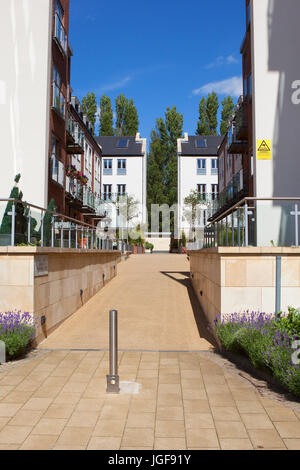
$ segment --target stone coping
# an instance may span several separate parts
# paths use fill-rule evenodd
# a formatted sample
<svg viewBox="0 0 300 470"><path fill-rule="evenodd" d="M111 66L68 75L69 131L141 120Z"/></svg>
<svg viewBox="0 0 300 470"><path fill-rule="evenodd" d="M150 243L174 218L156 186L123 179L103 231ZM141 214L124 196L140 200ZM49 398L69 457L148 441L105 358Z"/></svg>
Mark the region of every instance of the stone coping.
<svg viewBox="0 0 300 470"><path fill-rule="evenodd" d="M189 255L214 254L222 254L226 255L235 254L257 254L278 255L283 254L290 255L300 255L300 247L219 247L215 248L206 248L199 250L188 250L187 253Z"/></svg>
<svg viewBox="0 0 300 470"><path fill-rule="evenodd" d="M26 246L0 246L0 254L33 254L31 255L38 254L87 254L91 255L98 254L114 254L121 255L121 251L117 250L105 250L87 249L65 248L61 248Z"/></svg>

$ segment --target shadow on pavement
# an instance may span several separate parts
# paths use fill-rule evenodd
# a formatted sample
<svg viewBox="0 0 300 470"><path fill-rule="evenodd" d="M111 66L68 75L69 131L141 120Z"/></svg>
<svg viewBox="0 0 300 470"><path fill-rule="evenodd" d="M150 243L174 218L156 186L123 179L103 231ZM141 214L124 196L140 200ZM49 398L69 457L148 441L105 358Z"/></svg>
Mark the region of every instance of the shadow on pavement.
<svg viewBox="0 0 300 470"><path fill-rule="evenodd" d="M216 348L218 348L217 343L213 335L209 330L209 324L195 294L191 283L190 276L190 272L180 271L159 271L164 275L177 282L178 282L186 287L188 293L194 316L200 337L207 340L209 342ZM183 276L183 278L179 278L176 276Z"/></svg>

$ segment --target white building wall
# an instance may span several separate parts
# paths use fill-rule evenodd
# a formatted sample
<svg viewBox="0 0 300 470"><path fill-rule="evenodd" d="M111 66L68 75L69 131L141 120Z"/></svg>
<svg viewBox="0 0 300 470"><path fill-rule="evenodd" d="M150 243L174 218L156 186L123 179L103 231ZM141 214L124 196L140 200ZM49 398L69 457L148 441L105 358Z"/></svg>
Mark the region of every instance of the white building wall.
<svg viewBox="0 0 300 470"><path fill-rule="evenodd" d="M299 20L300 16L300 0L252 0L251 19L253 77L253 126L255 195L260 198L271 197L291 197L300 196L299 167L300 100L293 100L293 94L300 76L299 48L300 38ZM282 245L289 244L292 240L294 222L290 215L291 205L284 203L269 203L263 202L258 205L257 216L257 241L259 245L270 245L271 240ZM272 156L271 160L257 160L257 140L271 140L271 146Z"/></svg>
<svg viewBox="0 0 300 470"><path fill-rule="evenodd" d="M112 175L105 175L103 171L104 166L102 163L102 187L101 192L103 195L104 189L104 185L112 185L112 193L113 195L117 194L119 184L126 185L126 192L128 196L132 197L139 202L138 211L137 210L138 216L132 220L132 226L135 226L139 223L146 223L146 156L138 156L134 157L130 156L104 156L102 160L112 160ZM118 175L118 169L117 167L119 158L120 159L126 160L126 175ZM112 221L111 225L115 227L116 216L116 212L112 204L112 213L111 217Z"/></svg>
<svg viewBox="0 0 300 470"><path fill-rule="evenodd" d="M13 185L14 178L17 173L21 173L20 188L23 192L25 201L47 208L48 178L49 115L50 103L51 25L52 0L0 0L0 55L1 59L0 76L0 113L1 149L0 197L7 198Z"/></svg>

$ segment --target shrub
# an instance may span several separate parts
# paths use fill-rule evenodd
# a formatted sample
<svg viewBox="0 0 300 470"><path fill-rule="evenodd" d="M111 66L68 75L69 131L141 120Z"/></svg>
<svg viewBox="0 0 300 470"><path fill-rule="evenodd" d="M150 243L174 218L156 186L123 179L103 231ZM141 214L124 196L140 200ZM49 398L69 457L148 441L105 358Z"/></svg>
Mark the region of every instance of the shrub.
<svg viewBox="0 0 300 470"><path fill-rule="evenodd" d="M154 246L153 244L146 241L145 245L145 249L149 250L153 250Z"/></svg>
<svg viewBox="0 0 300 470"><path fill-rule="evenodd" d="M273 315L268 315L264 313L247 312L240 314L236 313L231 315L227 315L221 320L219 315L215 322L217 335L226 351L241 352L247 355L253 365L257 368L268 368L276 379L291 392L300 397L300 364L294 364L292 360L293 350L292 345L295 340L299 338L299 312L290 306L288 316L282 316L279 320Z"/></svg>
<svg viewBox="0 0 300 470"><path fill-rule="evenodd" d="M14 359L24 354L35 336L35 327L32 321L32 316L27 312L23 313L15 311L11 312L0 313L0 340L4 342L6 346L6 354L9 359Z"/></svg>

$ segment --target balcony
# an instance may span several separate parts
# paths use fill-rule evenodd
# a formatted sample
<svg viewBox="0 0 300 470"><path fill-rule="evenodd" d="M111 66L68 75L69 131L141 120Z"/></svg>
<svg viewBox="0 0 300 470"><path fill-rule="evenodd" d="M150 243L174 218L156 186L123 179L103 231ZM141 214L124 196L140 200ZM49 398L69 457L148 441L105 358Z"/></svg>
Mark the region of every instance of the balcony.
<svg viewBox="0 0 300 470"><path fill-rule="evenodd" d="M91 189L84 187L83 190L83 209L89 211L95 211L95 196Z"/></svg>
<svg viewBox="0 0 300 470"><path fill-rule="evenodd" d="M54 38L56 41L59 47L65 55L67 52L67 35L64 28L62 23L57 13L55 15L55 23Z"/></svg>
<svg viewBox="0 0 300 470"><path fill-rule="evenodd" d="M248 144L247 140L242 140L238 138L237 134L237 130L234 124L233 124L228 132L227 145L227 152L230 154L242 154L248 151Z"/></svg>
<svg viewBox="0 0 300 470"><path fill-rule="evenodd" d="M239 141L244 141L244 142L248 140L248 117L247 100L242 96L241 96L238 103L234 120L235 122L236 136Z"/></svg>
<svg viewBox="0 0 300 470"><path fill-rule="evenodd" d="M72 114L68 113L67 130L67 153L70 154L84 154L84 134L75 120L71 115Z"/></svg>
<svg viewBox="0 0 300 470"><path fill-rule="evenodd" d="M219 194L218 198L213 199L211 203L210 217L216 217L243 198L248 195L248 173L242 170L239 173L235 174L229 183L223 191Z"/></svg>
<svg viewBox="0 0 300 470"><path fill-rule="evenodd" d="M55 109L58 114L64 119L65 119L65 98L63 94L61 93L60 89L54 81L53 83L53 97L52 108Z"/></svg>
<svg viewBox="0 0 300 470"><path fill-rule="evenodd" d="M72 205L77 206L81 206L83 201L83 187L81 183L80 183L76 180L67 176L66 177L66 197L69 199L74 200Z"/></svg>
<svg viewBox="0 0 300 470"><path fill-rule="evenodd" d="M62 186L64 186L64 165L61 161L57 159L55 155L51 155L51 179L57 183Z"/></svg>

